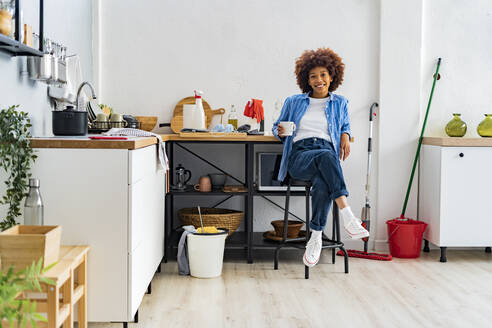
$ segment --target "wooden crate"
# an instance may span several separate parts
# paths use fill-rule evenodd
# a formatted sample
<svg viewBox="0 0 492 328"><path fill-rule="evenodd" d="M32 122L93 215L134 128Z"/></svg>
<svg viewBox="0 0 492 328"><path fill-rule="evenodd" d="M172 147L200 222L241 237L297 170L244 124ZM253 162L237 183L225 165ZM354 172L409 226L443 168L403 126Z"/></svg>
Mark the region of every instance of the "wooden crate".
<svg viewBox="0 0 492 328"><path fill-rule="evenodd" d="M18 270L22 270L33 262L38 260L43 256L43 268L57 261L59 257L61 233L62 230L60 226L37 226L17 225L0 233L0 268L5 269L12 265Z"/></svg>

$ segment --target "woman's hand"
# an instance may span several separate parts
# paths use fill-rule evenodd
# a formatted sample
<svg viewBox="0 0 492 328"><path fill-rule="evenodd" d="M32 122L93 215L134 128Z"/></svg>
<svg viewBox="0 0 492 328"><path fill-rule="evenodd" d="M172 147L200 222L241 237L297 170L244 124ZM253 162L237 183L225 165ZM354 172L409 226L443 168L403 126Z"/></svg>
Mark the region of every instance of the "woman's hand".
<svg viewBox="0 0 492 328"><path fill-rule="evenodd" d="M343 161L349 156L350 152L350 144L349 135L345 133L343 135L342 133L340 144L340 160L344 160Z"/></svg>
<svg viewBox="0 0 492 328"><path fill-rule="evenodd" d="M277 130L278 134L280 137L284 137L285 129L282 127L284 126L278 125Z"/></svg>

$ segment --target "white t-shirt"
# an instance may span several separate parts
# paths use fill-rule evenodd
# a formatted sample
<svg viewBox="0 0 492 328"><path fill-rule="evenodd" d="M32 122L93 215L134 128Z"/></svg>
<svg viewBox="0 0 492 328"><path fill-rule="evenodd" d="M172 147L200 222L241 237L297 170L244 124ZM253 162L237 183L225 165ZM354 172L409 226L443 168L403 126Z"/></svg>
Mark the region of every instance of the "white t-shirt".
<svg viewBox="0 0 492 328"><path fill-rule="evenodd" d="M301 120L296 128L297 128L296 136L294 137L293 142L296 142L303 139L316 137L328 140L330 142L332 141L330 136L328 133L328 125L325 112L326 104L329 98L313 98L309 97L310 102L306 111Z"/></svg>

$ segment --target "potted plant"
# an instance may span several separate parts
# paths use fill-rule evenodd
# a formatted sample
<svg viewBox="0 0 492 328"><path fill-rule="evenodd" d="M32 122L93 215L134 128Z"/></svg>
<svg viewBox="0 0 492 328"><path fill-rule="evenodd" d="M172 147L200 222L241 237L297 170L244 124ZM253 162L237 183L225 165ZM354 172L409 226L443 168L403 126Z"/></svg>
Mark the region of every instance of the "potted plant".
<svg viewBox="0 0 492 328"><path fill-rule="evenodd" d="M14 220L21 214L20 205L22 199L26 196L28 189L28 180L31 175L30 171L31 165L37 157L30 146L29 139L31 135L28 129L32 126L26 112L16 110L20 105L15 105L0 111L0 167L4 169L8 176L5 182L6 188L6 193L0 200L0 205L8 205L8 211L6 216L0 223L0 232L18 223Z"/></svg>
<svg viewBox="0 0 492 328"><path fill-rule="evenodd" d="M42 258L36 263L34 262L24 270L16 273L12 265L5 271L0 271L0 328L7 327L4 323L8 322L8 327L25 327L29 321L33 327L36 327L36 321L47 321L45 317L36 312L36 302L28 299L17 299L18 295L26 291L37 291L42 292L40 282L50 285L55 285L55 282L42 276L42 274L53 267L56 263L42 269Z"/></svg>

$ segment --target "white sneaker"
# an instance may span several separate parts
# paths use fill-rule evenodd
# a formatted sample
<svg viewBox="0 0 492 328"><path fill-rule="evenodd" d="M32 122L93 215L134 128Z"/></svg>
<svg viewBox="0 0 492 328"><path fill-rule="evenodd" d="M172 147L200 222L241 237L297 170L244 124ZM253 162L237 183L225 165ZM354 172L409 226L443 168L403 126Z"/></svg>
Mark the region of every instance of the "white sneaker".
<svg viewBox="0 0 492 328"><path fill-rule="evenodd" d="M315 266L318 262L320 257L320 255L322 248L322 239L314 238L310 238L306 246L306 249L303 257L303 261L306 266L311 267Z"/></svg>
<svg viewBox="0 0 492 328"><path fill-rule="evenodd" d="M362 223L360 219L354 217L354 218L348 220L348 222L344 224L344 227L347 232L352 239L358 239L362 238L369 237L369 233L363 226L362 228Z"/></svg>

